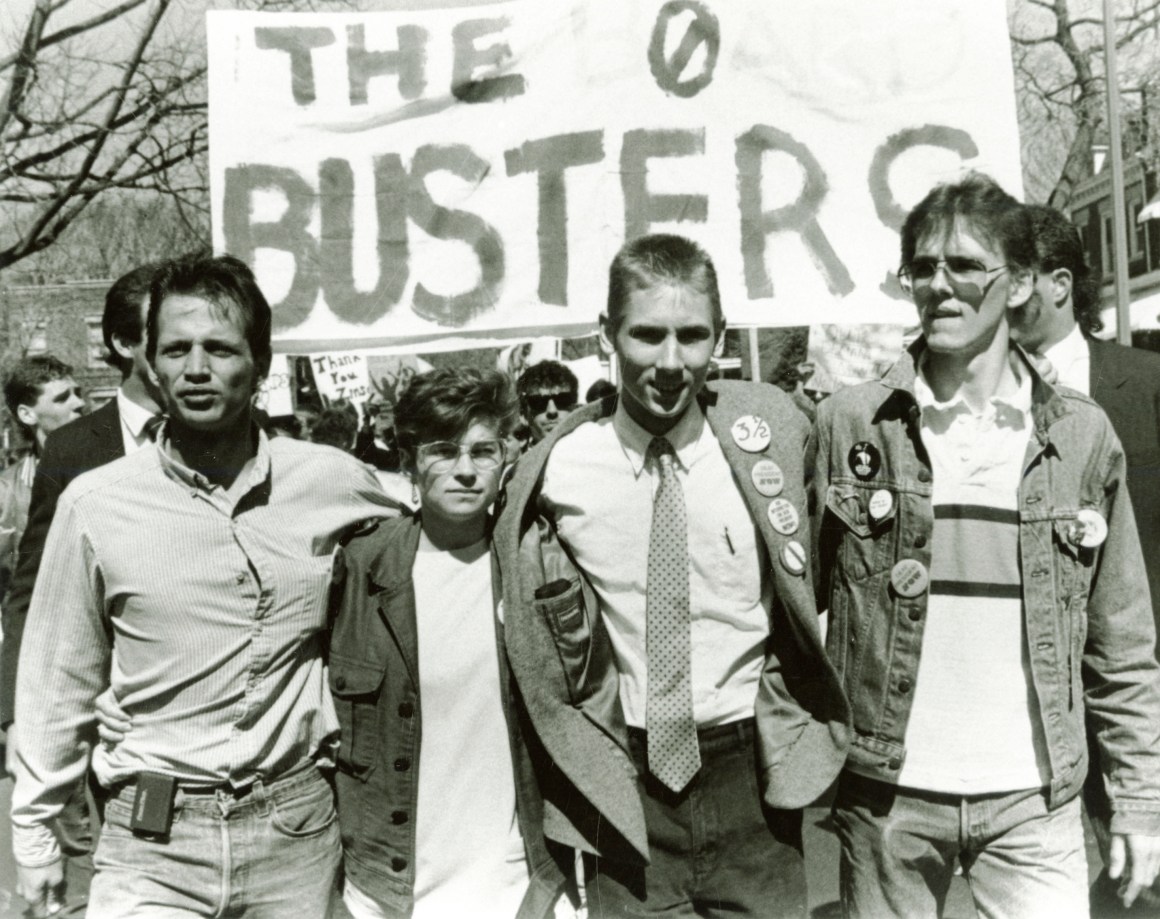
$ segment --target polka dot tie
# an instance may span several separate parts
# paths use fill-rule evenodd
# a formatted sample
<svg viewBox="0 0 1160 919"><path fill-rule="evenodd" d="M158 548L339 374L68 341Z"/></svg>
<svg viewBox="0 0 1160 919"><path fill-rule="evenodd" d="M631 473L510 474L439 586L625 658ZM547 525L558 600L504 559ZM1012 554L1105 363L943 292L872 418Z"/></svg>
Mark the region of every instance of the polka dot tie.
<svg viewBox="0 0 1160 919"><path fill-rule="evenodd" d="M647 451L659 471L659 486L655 495L649 547L646 593L647 691L646 723L649 771L672 791L681 791L699 770L700 758L693 715L690 663L689 569L686 513L681 485L676 475L673 446L663 437L653 438Z"/></svg>

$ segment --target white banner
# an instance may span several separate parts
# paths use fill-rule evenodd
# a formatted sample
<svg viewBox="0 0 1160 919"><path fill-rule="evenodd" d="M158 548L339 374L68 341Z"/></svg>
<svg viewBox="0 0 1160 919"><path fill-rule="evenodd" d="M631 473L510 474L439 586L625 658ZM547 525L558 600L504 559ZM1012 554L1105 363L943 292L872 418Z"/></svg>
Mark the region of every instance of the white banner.
<svg viewBox="0 0 1160 919"><path fill-rule="evenodd" d="M970 167L984 169L1018 195L1020 164L1005 5L997 0L520 0L454 3L427 1L376 14L209 12L210 165L215 248L250 262L275 308L275 341L281 352L410 345L416 350L440 350L537 335L578 335L591 331L605 302L608 262L625 238L648 232L677 232L701 241L716 261L726 315L733 325L911 324L915 313L897 286L898 228L905 213L934 183Z"/></svg>

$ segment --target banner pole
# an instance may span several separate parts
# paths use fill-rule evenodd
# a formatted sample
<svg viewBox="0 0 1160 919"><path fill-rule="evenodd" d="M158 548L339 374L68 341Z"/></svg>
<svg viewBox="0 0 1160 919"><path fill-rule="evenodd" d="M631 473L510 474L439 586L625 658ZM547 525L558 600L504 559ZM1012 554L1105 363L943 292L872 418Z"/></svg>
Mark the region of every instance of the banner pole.
<svg viewBox="0 0 1160 919"><path fill-rule="evenodd" d="M1104 0L1105 61L1109 140L1111 166L1114 275L1114 287L1117 322L1117 342L1131 346L1129 275L1128 277L1127 237L1123 157L1122 150L1115 22L1112 0Z"/></svg>
<svg viewBox="0 0 1160 919"><path fill-rule="evenodd" d="M759 343L759 330L755 327L751 327L748 331L750 356L750 366L751 380L755 382L761 382Z"/></svg>

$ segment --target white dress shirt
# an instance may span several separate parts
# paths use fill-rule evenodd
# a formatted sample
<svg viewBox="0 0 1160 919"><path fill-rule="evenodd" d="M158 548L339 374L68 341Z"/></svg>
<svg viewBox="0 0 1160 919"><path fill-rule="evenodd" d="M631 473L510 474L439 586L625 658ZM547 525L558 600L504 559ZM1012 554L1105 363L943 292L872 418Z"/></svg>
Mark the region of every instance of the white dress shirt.
<svg viewBox="0 0 1160 919"><path fill-rule="evenodd" d="M1058 382L1090 397L1090 347L1077 324L1064 339L1045 350L1043 356L1047 358L1058 373Z"/></svg>
<svg viewBox="0 0 1160 919"><path fill-rule="evenodd" d="M115 394L120 421L122 437L126 456L130 454L151 441L146 430L146 426L155 413L142 407L125 396L120 387Z"/></svg>
<svg viewBox="0 0 1160 919"><path fill-rule="evenodd" d="M677 471L687 510L690 569L691 663L694 720L700 728L752 717L769 628L772 589L764 547L725 457L696 403L666 436L677 452ZM647 689L646 615L647 564L654 495L659 482L657 470L645 458L651 436L628 416L621 403L612 416L582 425L556 444L546 465L542 495L563 539L595 589L619 666L621 699L629 726L645 728Z"/></svg>

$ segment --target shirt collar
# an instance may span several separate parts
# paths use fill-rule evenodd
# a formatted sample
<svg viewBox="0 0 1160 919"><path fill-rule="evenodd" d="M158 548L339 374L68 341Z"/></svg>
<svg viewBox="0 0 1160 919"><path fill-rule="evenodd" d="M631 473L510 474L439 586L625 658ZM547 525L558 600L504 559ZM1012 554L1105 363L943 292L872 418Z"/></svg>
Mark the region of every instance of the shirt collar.
<svg viewBox="0 0 1160 919"><path fill-rule="evenodd" d="M1063 339L1043 351L1043 355L1056 369L1062 378L1070 367L1075 363L1089 358L1088 345L1080 327L1077 323Z"/></svg>
<svg viewBox="0 0 1160 919"><path fill-rule="evenodd" d="M143 437L146 425L155 413L139 405L127 397L119 387L116 393L117 407L122 423L134 437L139 440Z"/></svg>
<svg viewBox="0 0 1160 919"><path fill-rule="evenodd" d="M988 408L983 414L993 414L997 424L1005 424L1012 427L1021 427L1025 425L1031 411L1032 397L1032 383L1030 375L1024 372L1021 358L1013 350L1005 363L996 392L990 399ZM972 414L971 410L960 392L945 402L939 401L925 378L928 352L922 355L914 383L914 394L925 420L942 417L947 418L961 413Z"/></svg>
<svg viewBox="0 0 1160 919"><path fill-rule="evenodd" d="M693 400L684 414L674 427L663 435L673 447L681 466L687 471L699 455L706 427L704 414L697 401ZM631 465L635 476L639 476L644 468L648 447L654 436L645 430L630 417L624 406L624 397L618 399L612 422L619 441Z"/></svg>
<svg viewBox="0 0 1160 919"><path fill-rule="evenodd" d="M168 423L160 429L154 448L158 453L162 470L168 477L181 484L194 490L210 491L215 487L200 473L191 469L172 456L169 448ZM269 477L271 465L271 456L268 436L256 425L258 438L257 450L254 461L250 468L244 494L266 481Z"/></svg>

